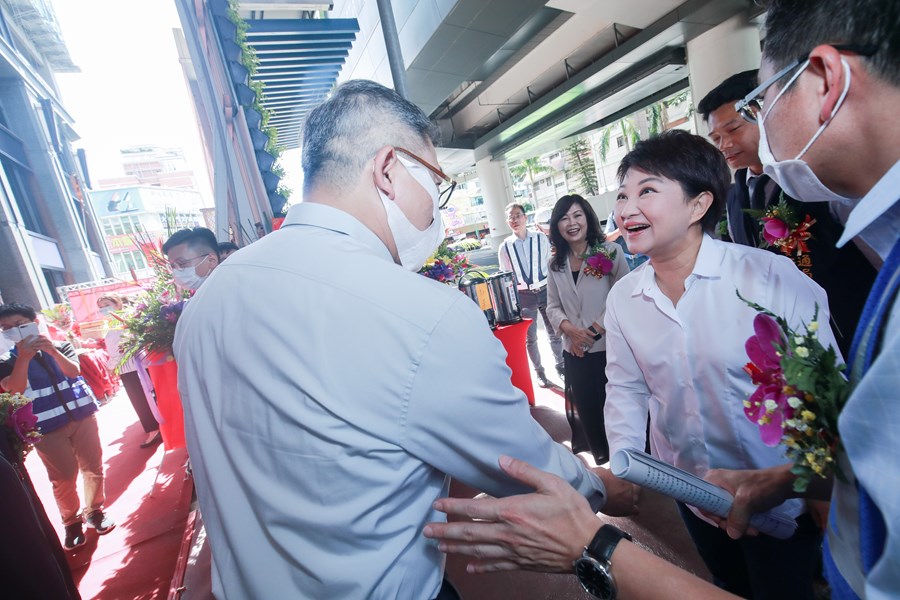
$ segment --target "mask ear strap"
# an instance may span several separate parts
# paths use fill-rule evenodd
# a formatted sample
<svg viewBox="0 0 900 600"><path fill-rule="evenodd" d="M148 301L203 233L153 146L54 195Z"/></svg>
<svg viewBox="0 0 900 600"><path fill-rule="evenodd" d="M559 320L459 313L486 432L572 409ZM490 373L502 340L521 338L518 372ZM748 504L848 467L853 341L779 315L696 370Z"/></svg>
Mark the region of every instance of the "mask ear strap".
<svg viewBox="0 0 900 600"><path fill-rule="evenodd" d="M760 110L759 122L762 123L764 119L773 108L779 99L781 98L794 82L802 73L806 69L809 64L808 58L799 68L797 71L782 88L773 100L767 111L766 110L764 115Z"/></svg>
<svg viewBox="0 0 900 600"><path fill-rule="evenodd" d="M849 65L845 59L841 57L841 62L846 75L842 92L829 117L819 128L815 134L797 156L795 160L800 159L808 150L811 146L822 133L830 122L831 122L841 106L849 91L851 76Z"/></svg>

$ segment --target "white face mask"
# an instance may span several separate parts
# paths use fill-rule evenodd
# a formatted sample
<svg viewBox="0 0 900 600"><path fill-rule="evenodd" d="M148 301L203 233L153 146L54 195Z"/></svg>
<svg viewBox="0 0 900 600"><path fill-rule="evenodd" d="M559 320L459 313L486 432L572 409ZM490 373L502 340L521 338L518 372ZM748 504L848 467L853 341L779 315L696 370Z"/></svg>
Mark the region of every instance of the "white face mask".
<svg viewBox="0 0 900 600"><path fill-rule="evenodd" d="M41 329L37 323L31 322L18 326L12 327L2 332L5 339L14 344L31 336L36 336L42 333Z"/></svg>
<svg viewBox="0 0 900 600"><path fill-rule="evenodd" d="M99 308L99 313L104 316L108 316L112 314L112 313L115 309L115 307L111 306L106 306Z"/></svg>
<svg viewBox="0 0 900 600"><path fill-rule="evenodd" d="M439 199L437 187L432 179L429 171L421 165L398 156L399 160L422 187L428 192L433 204L433 222L424 230L420 230L411 223L399 206L378 188L377 189L387 214L388 225L394 239L401 265L405 268L414 272L420 270L428 258L440 244L444 237L444 231L438 206Z"/></svg>
<svg viewBox="0 0 900 600"><path fill-rule="evenodd" d="M204 276L199 276L195 270L209 258L209 254L206 257L193 267L180 268L176 269L172 269L173 279L181 288L192 290L197 290L208 277L209 273Z"/></svg>
<svg viewBox="0 0 900 600"><path fill-rule="evenodd" d="M789 196L804 202L841 202L851 200L829 190L818 178L806 162L801 159L822 133L834 117L846 97L850 87L851 73L848 62L842 58L841 60L846 74L844 88L829 118L824 122L806 145L793 160L776 161L768 141L764 124L764 116L761 111L758 121L760 137L759 142L759 156L765 174L771 177ZM807 60L776 96L766 112L770 113L779 99L810 63Z"/></svg>

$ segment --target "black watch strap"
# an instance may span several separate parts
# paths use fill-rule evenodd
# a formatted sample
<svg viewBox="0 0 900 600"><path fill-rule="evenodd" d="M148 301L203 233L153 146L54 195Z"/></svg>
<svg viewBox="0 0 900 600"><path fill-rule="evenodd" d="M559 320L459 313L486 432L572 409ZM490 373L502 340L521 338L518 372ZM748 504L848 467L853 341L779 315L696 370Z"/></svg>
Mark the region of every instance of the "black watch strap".
<svg viewBox="0 0 900 600"><path fill-rule="evenodd" d="M586 329L593 334L593 339L598 341L602 334L596 330L593 326L594 325L591 325Z"/></svg>
<svg viewBox="0 0 900 600"><path fill-rule="evenodd" d="M587 553L602 563L606 564L611 562L611 557L618 543L622 538L632 541L632 536L612 525L606 524L599 529L590 543L586 548Z"/></svg>

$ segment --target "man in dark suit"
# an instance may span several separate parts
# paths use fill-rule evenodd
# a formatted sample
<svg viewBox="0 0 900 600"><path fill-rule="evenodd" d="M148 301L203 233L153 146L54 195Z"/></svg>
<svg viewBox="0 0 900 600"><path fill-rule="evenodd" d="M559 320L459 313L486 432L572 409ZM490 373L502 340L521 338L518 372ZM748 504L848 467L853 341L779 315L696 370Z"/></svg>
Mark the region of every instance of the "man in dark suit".
<svg viewBox="0 0 900 600"><path fill-rule="evenodd" d="M705 96L697 107L708 126L710 139L722 153L731 168L736 170L733 184L727 196L726 213L729 235L735 243L767 249L776 253L785 253L807 274L827 291L832 317L832 324L842 355L848 357L853 334L867 296L878 271L855 243L836 249L836 243L843 232L843 226L832 213L829 202L800 202L785 194L773 180L764 174L759 154L759 128L743 119L734 109L734 105L757 86L757 70L750 70L729 77ZM747 211L766 211L778 205L781 199L800 221L807 218L814 223L808 229L811 236L804 242L807 250L786 252L763 237L763 223L760 217Z"/></svg>

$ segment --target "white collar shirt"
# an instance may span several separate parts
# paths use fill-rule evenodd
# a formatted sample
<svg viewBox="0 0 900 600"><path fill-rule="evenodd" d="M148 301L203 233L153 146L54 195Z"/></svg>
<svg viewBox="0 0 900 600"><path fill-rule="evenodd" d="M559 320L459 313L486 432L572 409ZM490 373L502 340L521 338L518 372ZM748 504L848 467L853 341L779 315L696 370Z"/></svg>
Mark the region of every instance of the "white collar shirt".
<svg viewBox="0 0 900 600"><path fill-rule="evenodd" d="M893 166L859 202L850 202L843 205L844 211L850 211L845 223L843 235L837 242L837 247L843 247L847 242L856 237L875 252L880 260L876 267L880 268L896 241L900 236L900 203L897 203L897 196L900 189L900 160Z"/></svg>
<svg viewBox="0 0 900 600"><path fill-rule="evenodd" d="M724 242L704 236L692 273L686 279L684 293L675 307L657 284L652 263L646 263L617 283L608 296L604 327L607 331L607 378L605 420L611 455L620 449L645 447L648 410L651 424L651 446L657 458L702 477L710 468L751 469L780 465L787 462L780 447L767 447L761 440L758 428L745 417L743 403L756 388L742 368L748 361L744 346L753 331L754 310L738 299L736 292L786 318L793 328L811 321L818 303L820 323L828 323L827 297L821 287L800 271L788 258L762 250ZM819 327L822 343L837 348L830 327ZM784 507L786 513L795 516L802 511L802 503L794 500Z"/></svg>
<svg viewBox="0 0 900 600"><path fill-rule="evenodd" d="M200 506L208 532L213 558L212 591L217 598L434 598L440 588L444 558L435 541L422 537L424 524L444 518L431 504L447 493L448 475L497 497L526 491L498 470L499 455L513 455L559 475L597 506L602 503L603 483L564 447L555 443L531 416L524 394L512 386L503 348L491 332L478 306L459 291L396 266L382 241L349 214L322 204L302 203L291 208L282 228L242 250L217 268L194 297L178 323L175 346L188 442Z"/></svg>
<svg viewBox="0 0 900 600"><path fill-rule="evenodd" d="M551 252L549 238L541 232L528 230L524 239L520 239L514 234L505 239L498 252L498 261L501 270L515 273L518 290L539 290L544 288L547 284Z"/></svg>

